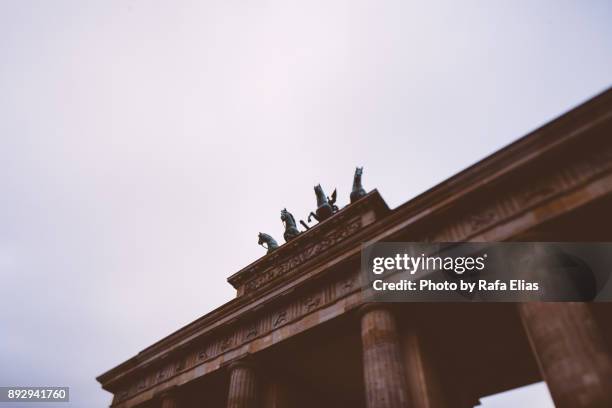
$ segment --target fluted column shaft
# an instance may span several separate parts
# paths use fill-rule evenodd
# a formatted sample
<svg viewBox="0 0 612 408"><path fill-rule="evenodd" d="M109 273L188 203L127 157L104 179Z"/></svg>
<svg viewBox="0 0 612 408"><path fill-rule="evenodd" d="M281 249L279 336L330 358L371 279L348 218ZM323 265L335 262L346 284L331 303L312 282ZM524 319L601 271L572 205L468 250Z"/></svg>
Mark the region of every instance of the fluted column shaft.
<svg viewBox="0 0 612 408"><path fill-rule="evenodd" d="M519 305L520 314L542 374L557 408L595 408L612 407L612 360L589 308L586 303L524 303Z"/></svg>
<svg viewBox="0 0 612 408"><path fill-rule="evenodd" d="M256 378L254 369L251 365L240 362L233 363L229 366L230 374L230 382L227 406L229 408L257 408L257 389Z"/></svg>
<svg viewBox="0 0 612 408"><path fill-rule="evenodd" d="M391 312L382 305L372 304L363 307L361 318L361 332L363 352L363 366L366 396L366 408L408 408L408 396L398 334L395 320Z"/></svg>
<svg viewBox="0 0 612 408"><path fill-rule="evenodd" d="M411 404L410 408L444 408L444 394L441 390L435 374L430 363L430 356L426 351L424 347L422 338L415 332L402 333L401 339L402 351L404 355L404 367Z"/></svg>

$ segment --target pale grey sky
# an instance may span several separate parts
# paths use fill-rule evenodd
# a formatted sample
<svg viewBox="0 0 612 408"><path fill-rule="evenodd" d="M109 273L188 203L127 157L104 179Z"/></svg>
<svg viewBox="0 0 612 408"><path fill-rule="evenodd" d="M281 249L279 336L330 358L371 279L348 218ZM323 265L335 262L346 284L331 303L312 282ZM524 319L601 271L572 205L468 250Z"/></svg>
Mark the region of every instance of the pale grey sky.
<svg viewBox="0 0 612 408"><path fill-rule="evenodd" d="M277 1L0 1L0 232L0 385L70 385L73 407L107 406L111 395L101 390L93 378L157 340L230 299L235 294L225 279L264 253L257 243L257 231L265 231L283 241L279 212L285 206L300 219L315 206L312 186L320 181L328 193L337 185L341 204L346 204L355 165L364 165L364 187L377 188L393 208L604 89L612 83L612 7L609 1ZM501 406L516 406L506 398Z"/></svg>

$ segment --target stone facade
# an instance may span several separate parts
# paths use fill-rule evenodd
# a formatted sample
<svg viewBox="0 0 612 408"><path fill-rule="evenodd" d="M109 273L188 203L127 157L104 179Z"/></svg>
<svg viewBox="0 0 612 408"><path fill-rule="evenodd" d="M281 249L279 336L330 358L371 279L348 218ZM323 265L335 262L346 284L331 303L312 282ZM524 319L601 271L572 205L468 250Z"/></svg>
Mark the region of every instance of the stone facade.
<svg viewBox="0 0 612 408"><path fill-rule="evenodd" d="M214 406L243 407L358 406L370 408L395 407L473 407L480 397L543 379L547 382L557 407L612 407L612 366L610 355L612 333L602 322L612 311L607 304L530 304L468 305L438 304L364 305L359 269L361 243L381 241L423 241L428 242L533 240L612 241L611 234L601 220L608 218L612 204L612 91L607 91L392 211L376 190L227 279L238 290L236 298L146 349L134 357L98 377L100 384L114 395L111 407L189 407ZM499 342L497 351L491 342Z"/></svg>

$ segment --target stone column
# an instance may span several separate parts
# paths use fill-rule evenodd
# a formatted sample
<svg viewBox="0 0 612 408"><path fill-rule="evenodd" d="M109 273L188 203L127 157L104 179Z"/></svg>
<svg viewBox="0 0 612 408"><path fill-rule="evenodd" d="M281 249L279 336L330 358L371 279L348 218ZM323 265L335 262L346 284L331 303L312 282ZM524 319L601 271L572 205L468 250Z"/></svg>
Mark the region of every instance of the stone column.
<svg viewBox="0 0 612 408"><path fill-rule="evenodd" d="M227 408L257 408L257 400L256 379L254 369L252 365L246 362L238 361L230 364L228 368L230 373L230 381Z"/></svg>
<svg viewBox="0 0 612 408"><path fill-rule="evenodd" d="M532 348L545 381L557 408L595 408L612 407L612 360L589 308L586 303L521 303L518 308Z"/></svg>
<svg viewBox="0 0 612 408"><path fill-rule="evenodd" d="M445 406L443 396L435 374L431 368L430 359L425 350L420 336L414 332L404 333L401 337L401 343L405 364L404 364L406 376L411 403L411 408L441 408Z"/></svg>
<svg viewBox="0 0 612 408"><path fill-rule="evenodd" d="M391 311L387 309L386 305L373 303L362 306L361 311L361 331L363 354L363 366L367 408L408 408L408 395L396 323Z"/></svg>

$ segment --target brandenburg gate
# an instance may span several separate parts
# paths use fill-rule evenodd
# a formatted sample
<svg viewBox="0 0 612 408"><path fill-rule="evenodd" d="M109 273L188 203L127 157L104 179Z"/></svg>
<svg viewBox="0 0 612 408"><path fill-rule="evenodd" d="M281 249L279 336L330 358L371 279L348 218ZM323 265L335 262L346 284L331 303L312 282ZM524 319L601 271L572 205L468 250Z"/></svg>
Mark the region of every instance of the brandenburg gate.
<svg viewBox="0 0 612 408"><path fill-rule="evenodd" d="M405 408L475 407L481 397L545 380L557 408L612 407L612 304L598 303L368 303L361 289L360 258L362 243L389 242L612 241L612 90L608 90L395 209L390 209L377 190L356 195L346 207L319 214L318 223L288 237L287 241L227 279L238 293L234 299L166 337L96 379L114 396L110 407L174 408L217 407L241 408L330 407Z"/></svg>

